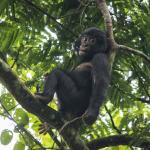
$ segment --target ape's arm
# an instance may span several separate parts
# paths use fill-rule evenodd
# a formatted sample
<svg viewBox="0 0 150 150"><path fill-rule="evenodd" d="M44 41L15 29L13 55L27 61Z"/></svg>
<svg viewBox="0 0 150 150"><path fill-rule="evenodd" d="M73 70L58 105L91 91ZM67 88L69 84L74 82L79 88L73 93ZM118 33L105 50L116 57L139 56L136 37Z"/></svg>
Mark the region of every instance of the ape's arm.
<svg viewBox="0 0 150 150"><path fill-rule="evenodd" d="M104 53L98 53L100 54L96 54L92 60L93 69L92 70L92 81L93 79L92 88L92 94L90 99L90 103L88 108L85 114L86 115L85 122L88 124L92 124L97 118L99 112L99 108L104 100L105 99L107 90L109 85L110 77L110 72L108 59L106 54Z"/></svg>

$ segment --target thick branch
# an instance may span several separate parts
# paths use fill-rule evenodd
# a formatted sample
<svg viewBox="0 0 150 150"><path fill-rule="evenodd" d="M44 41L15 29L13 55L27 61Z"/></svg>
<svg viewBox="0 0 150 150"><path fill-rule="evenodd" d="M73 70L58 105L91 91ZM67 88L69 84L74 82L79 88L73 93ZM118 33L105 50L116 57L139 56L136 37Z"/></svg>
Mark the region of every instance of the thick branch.
<svg viewBox="0 0 150 150"><path fill-rule="evenodd" d="M60 119L60 114L56 111L49 107L45 105L43 105L35 99L34 95L28 90L26 86L22 83L11 69L4 61L0 59L0 80L8 90L22 106L24 108L28 111L38 116L40 119L49 123L56 128L58 128L62 126L62 123Z"/></svg>
<svg viewBox="0 0 150 150"><path fill-rule="evenodd" d="M30 92L27 88L18 78L8 65L1 59L0 60L0 80L2 83L14 97L22 106L24 108L29 112L30 112L36 115L41 120L48 123L53 127L57 129L60 129L63 125L63 121L61 121L61 117L60 113L59 113L46 105L44 105L35 99L34 95ZM69 127L63 130L65 131L61 133L61 134L69 146L74 149L75 149L76 146L78 149L79 150L86 149L84 150L88 149L84 143L80 140L79 136L77 136L76 130L73 128Z"/></svg>
<svg viewBox="0 0 150 150"><path fill-rule="evenodd" d="M65 141L67 141L68 146L72 149L70 150L89 150L89 149L85 143L80 138L80 136L78 132L75 128L75 126L74 128L71 124L71 126L64 129L61 133L61 134L63 137Z"/></svg>
<svg viewBox="0 0 150 150"><path fill-rule="evenodd" d="M138 141L137 143L137 139L131 136L123 135L113 135L115 136L104 137L106 138L97 139L92 141L87 144L89 148L89 149L94 150L98 150L96 149L103 148L112 146L125 145L139 147L147 149L150 149L150 141L146 140L141 140L140 144Z"/></svg>
<svg viewBox="0 0 150 150"><path fill-rule="evenodd" d="M120 45L118 44L117 46L119 50L124 50L134 54L142 57L150 63L150 57L149 57L146 55L141 51L128 47L124 45Z"/></svg>

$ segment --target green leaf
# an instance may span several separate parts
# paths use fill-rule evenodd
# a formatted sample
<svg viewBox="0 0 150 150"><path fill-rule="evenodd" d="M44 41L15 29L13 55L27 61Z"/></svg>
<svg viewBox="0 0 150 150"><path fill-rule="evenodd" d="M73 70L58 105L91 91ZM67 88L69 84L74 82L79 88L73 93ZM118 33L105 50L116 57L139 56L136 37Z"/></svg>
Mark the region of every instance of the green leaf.
<svg viewBox="0 0 150 150"><path fill-rule="evenodd" d="M14 108L16 104L14 98L8 93L6 94L4 94L0 97L2 105L8 110L14 110L11 108Z"/></svg>
<svg viewBox="0 0 150 150"><path fill-rule="evenodd" d="M9 1L7 0L1 0L0 3L0 15L7 6Z"/></svg>
<svg viewBox="0 0 150 150"><path fill-rule="evenodd" d="M18 143L15 143L13 150L24 150L25 149L25 145L21 142L16 142Z"/></svg>
<svg viewBox="0 0 150 150"><path fill-rule="evenodd" d="M10 31L12 32L7 32L9 33L5 34L3 38L4 38L3 43L2 41L1 49L3 50L7 50L11 47L12 41L13 43L14 32Z"/></svg>
<svg viewBox="0 0 150 150"><path fill-rule="evenodd" d="M8 145L11 141L13 137L13 135L12 131L11 131L7 129L6 129L4 130L3 130L0 136L0 140L1 144L6 145Z"/></svg>
<svg viewBox="0 0 150 150"><path fill-rule="evenodd" d="M20 125L23 125L24 126L28 124L29 122L29 118L26 112L21 108L17 108L15 112L14 117L15 121Z"/></svg>

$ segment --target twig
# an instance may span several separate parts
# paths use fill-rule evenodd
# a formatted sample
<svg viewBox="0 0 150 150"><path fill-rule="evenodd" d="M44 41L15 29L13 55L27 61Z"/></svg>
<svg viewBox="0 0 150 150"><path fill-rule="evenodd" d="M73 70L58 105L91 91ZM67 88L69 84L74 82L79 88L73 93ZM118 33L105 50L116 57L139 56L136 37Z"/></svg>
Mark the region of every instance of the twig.
<svg viewBox="0 0 150 150"><path fill-rule="evenodd" d="M150 63L150 57L149 57L141 51L128 47L124 45L118 45L120 44L117 45L118 49L123 50L125 50L129 52L142 57Z"/></svg>
<svg viewBox="0 0 150 150"><path fill-rule="evenodd" d="M113 127L117 132L117 133L121 134L121 131L117 128L115 124L112 116L106 105L104 106L109 116Z"/></svg>
<svg viewBox="0 0 150 150"><path fill-rule="evenodd" d="M111 51L115 50L115 51L119 49L120 50L125 50L132 53L136 55L138 55L142 57L150 63L150 57L147 56L147 55L140 51L126 46L125 45L121 45L116 43L113 35L113 29L112 20L105 0L96 0L99 8L104 18L106 29L108 41L108 49L111 49ZM115 57L114 54L111 61L113 62L113 61Z"/></svg>
<svg viewBox="0 0 150 150"><path fill-rule="evenodd" d="M15 64L18 60L20 51L21 50L20 47L17 53L16 58L15 58L13 63L11 67L12 68L13 68Z"/></svg>
<svg viewBox="0 0 150 150"><path fill-rule="evenodd" d="M130 98L135 99L135 101L141 101L139 102L150 104L150 100L147 100L143 98L137 97L133 95L132 94L127 92L124 90L120 88L115 85L113 85L114 87L115 88L123 94L127 94Z"/></svg>
<svg viewBox="0 0 150 150"><path fill-rule="evenodd" d="M48 131L48 133L56 144L57 144L57 147L58 145L60 149L63 150L65 149L63 145L64 144L61 144L59 140L58 140L56 135L55 135L51 129Z"/></svg>

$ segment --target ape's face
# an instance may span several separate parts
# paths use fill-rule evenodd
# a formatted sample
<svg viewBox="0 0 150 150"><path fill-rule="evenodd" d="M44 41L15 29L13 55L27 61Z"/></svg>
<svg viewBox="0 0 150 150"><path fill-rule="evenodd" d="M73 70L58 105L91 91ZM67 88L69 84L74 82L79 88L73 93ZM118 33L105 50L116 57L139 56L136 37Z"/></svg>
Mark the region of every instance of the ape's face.
<svg viewBox="0 0 150 150"><path fill-rule="evenodd" d="M81 37L80 45L79 50L79 55L83 55L87 53L93 49L91 48L94 48L95 43L96 45L96 39L97 38L93 37L87 35L83 35L85 36Z"/></svg>
<svg viewBox="0 0 150 150"><path fill-rule="evenodd" d="M107 45L106 40L107 42L105 32L99 30L99 29L92 27L93 28L89 28L83 32L79 38L75 43L75 49L78 53L81 56L85 56L89 55L87 56L94 55L96 53L105 53L106 51Z"/></svg>

